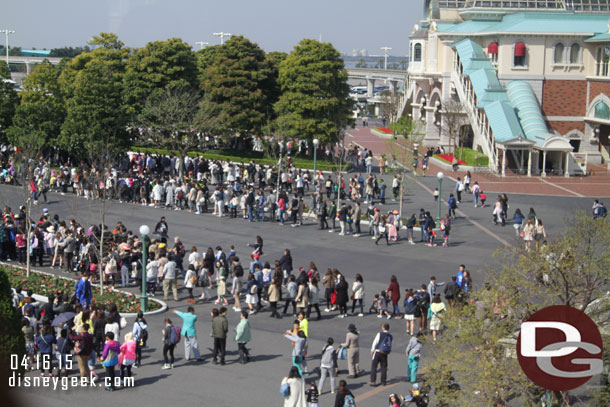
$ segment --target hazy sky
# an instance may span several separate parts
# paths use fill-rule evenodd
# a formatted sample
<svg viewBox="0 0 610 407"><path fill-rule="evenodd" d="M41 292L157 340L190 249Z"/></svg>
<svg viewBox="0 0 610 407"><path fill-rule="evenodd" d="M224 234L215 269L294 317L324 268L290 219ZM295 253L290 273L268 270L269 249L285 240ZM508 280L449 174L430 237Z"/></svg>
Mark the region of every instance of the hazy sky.
<svg viewBox="0 0 610 407"><path fill-rule="evenodd" d="M219 43L220 39L211 33L221 31L244 35L268 51L290 51L302 38L313 38L332 43L340 52L349 53L354 49L366 48L370 54L383 54L379 47L386 46L392 47L391 55L406 55L408 48L408 37L415 22L422 18L422 0L309 0L305 1L283 0L83 0L23 0L9 2L0 13L0 29L11 29L17 32L10 36L9 44L26 48L35 47L39 49L67 46L82 46L94 35L100 32L115 32L128 47L140 47L150 41L179 37L197 49L195 41L205 41L211 44ZM0 34L0 43L4 44L4 35Z"/></svg>

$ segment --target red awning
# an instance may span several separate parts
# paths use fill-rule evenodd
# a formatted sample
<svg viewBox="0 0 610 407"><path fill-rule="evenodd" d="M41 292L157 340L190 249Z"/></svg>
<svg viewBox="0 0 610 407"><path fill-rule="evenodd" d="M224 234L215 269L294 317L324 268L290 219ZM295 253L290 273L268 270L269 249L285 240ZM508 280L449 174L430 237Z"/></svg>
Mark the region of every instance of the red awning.
<svg viewBox="0 0 610 407"><path fill-rule="evenodd" d="M515 49L514 56L520 57L524 57L526 54L526 45L522 42L517 42L515 45Z"/></svg>
<svg viewBox="0 0 610 407"><path fill-rule="evenodd" d="M488 54L498 54L498 43L496 42L492 42L490 43L489 43L487 48Z"/></svg>

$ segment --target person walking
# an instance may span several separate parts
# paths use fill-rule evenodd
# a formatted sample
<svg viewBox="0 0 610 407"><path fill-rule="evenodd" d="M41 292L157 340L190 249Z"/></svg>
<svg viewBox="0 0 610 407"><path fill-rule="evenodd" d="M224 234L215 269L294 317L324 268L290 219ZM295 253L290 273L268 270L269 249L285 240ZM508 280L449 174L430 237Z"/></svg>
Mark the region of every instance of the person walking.
<svg viewBox="0 0 610 407"><path fill-rule="evenodd" d="M282 393L284 396L284 407L306 407L305 385L305 381L303 380L298 368L293 365L290 370L289 375L282 380L280 389L287 389Z"/></svg>
<svg viewBox="0 0 610 407"><path fill-rule="evenodd" d="M430 326L433 336L433 341L436 342L437 337L442 331L442 316L446 309L445 304L441 301L440 294L435 294L432 300L431 304L429 308Z"/></svg>
<svg viewBox="0 0 610 407"><path fill-rule="evenodd" d="M523 229L522 233L523 239L525 243L525 248L528 252L529 251L531 247L531 243L534 239L535 230L535 226L531 219L528 218L527 222Z"/></svg>
<svg viewBox="0 0 610 407"><path fill-rule="evenodd" d="M309 290L309 302L307 310L307 319L309 319L311 314L312 308L315 308L317 315L317 320L321 320L321 315L319 303L320 301L319 297L318 278L316 275L312 275L309 280L308 286Z"/></svg>
<svg viewBox="0 0 610 407"><path fill-rule="evenodd" d="M288 330L283 334L285 338L293 342L292 357L292 361L293 367L297 368L300 376L303 376L303 361L307 347L307 340L305 332L301 330L295 333L295 332Z"/></svg>
<svg viewBox="0 0 610 407"><path fill-rule="evenodd" d="M81 378L85 378L89 379L90 373L88 361L93 351L93 337L89 331L90 327L88 323L82 325L81 332L77 334L72 334L71 328L68 332L68 338L75 344L74 349L78 364Z"/></svg>
<svg viewBox="0 0 610 407"><path fill-rule="evenodd" d="M281 279L278 277L274 277L268 289L268 299L270 304L271 312L270 317L275 317L279 319L281 316L277 309L277 305L280 300L281 294Z"/></svg>
<svg viewBox="0 0 610 407"><path fill-rule="evenodd" d="M197 334L195 326L197 319L194 308L189 306L186 313L176 310L172 311L183 320L181 334L185 339L184 343L185 349L185 360L190 360L191 352L192 350L194 358L198 361L202 361L203 360L198 349Z"/></svg>
<svg viewBox="0 0 610 407"><path fill-rule="evenodd" d="M334 406L335 407L355 406L355 399L353 395L349 389L347 389L347 382L344 380L340 380L338 392L336 394Z"/></svg>
<svg viewBox="0 0 610 407"><path fill-rule="evenodd" d="M239 363L244 364L250 362L251 358L248 350L246 344L251 341L251 332L250 325L248 317L250 315L245 310L241 312L241 318L238 324L235 329L235 342L237 342L239 351Z"/></svg>
<svg viewBox="0 0 610 407"><path fill-rule="evenodd" d="M118 341L114 340L114 332L106 332L105 337L105 341L103 352L101 357L103 365L106 371L106 381L108 385L104 388L108 391L113 391L115 388L114 384L115 380L115 367L118 363L118 356L120 352L120 345Z"/></svg>
<svg viewBox="0 0 610 407"><path fill-rule="evenodd" d="M168 369L173 368L174 362L175 361L174 354L174 350L177 343L178 338L176 330L176 327L173 326L172 321L168 318L164 319L165 326L162 330L163 348L163 353L164 363L161 369ZM169 358L167 357L169 352Z"/></svg>
<svg viewBox="0 0 610 407"><path fill-rule="evenodd" d="M177 282L176 270L177 266L173 255L169 254L167 258L168 261L165 264L162 271L163 281L163 289L164 301L168 301L168 295L171 287L172 290L174 301L178 301L177 286Z"/></svg>
<svg viewBox="0 0 610 407"><path fill-rule="evenodd" d="M215 364L225 365L226 340L228 329L228 322L226 316L227 309L224 306L219 309L214 308L211 313L212 319L212 336L214 340L213 357L212 363Z"/></svg>
<svg viewBox="0 0 610 407"><path fill-rule="evenodd" d="M391 278L390 283L386 291L388 295L391 295L391 297L393 308L393 316L396 318L400 318L400 309L398 303L401 297L400 288L396 276L392 274Z"/></svg>
<svg viewBox="0 0 610 407"><path fill-rule="evenodd" d="M359 333L356 328L355 324L349 324L347 329L348 329L346 336L345 342L340 345L347 349L347 361L349 374L348 378L354 378L358 377L360 371L359 364Z"/></svg>
<svg viewBox="0 0 610 407"><path fill-rule="evenodd" d="M524 216L521 211L520 208L517 208L513 216L513 226L515 230L516 236L519 237L521 232L521 230L524 220Z"/></svg>
<svg viewBox="0 0 610 407"><path fill-rule="evenodd" d="M320 378L318 386L319 395L323 393L323 389L326 378L328 375L330 378L330 382L331 394L335 394L335 380L337 368L337 354L336 349L333 347L334 341L333 337L329 337L325 346L323 347L320 365Z"/></svg>
<svg viewBox="0 0 610 407"><path fill-rule="evenodd" d="M329 312L336 307L331 303L331 296L335 289L336 282L332 273L332 269L328 268L323 278L322 279L322 283L324 287L325 291L326 308L324 310L325 312Z"/></svg>
<svg viewBox="0 0 610 407"><path fill-rule="evenodd" d="M417 383L417 372L419 364L421 354L421 350L423 346L421 339L422 333L418 332L415 336L411 336L405 352L408 359L407 377L407 381L413 383Z"/></svg>
<svg viewBox="0 0 610 407"><path fill-rule="evenodd" d="M546 232L541 219L537 217L534 233L534 237L536 244L536 250L539 250L540 246L540 242L545 241L547 237Z"/></svg>
<svg viewBox="0 0 610 407"><path fill-rule="evenodd" d="M338 281L335 288L336 292L336 303L339 308L339 318L343 318L347 317L348 288L348 285L343 275L339 273Z"/></svg>
<svg viewBox="0 0 610 407"><path fill-rule="evenodd" d="M353 293L351 297L352 299L352 307L351 314L355 313L356 304L358 303L360 308L360 313L358 314L359 318L364 316L363 309L364 311L364 288L363 279L361 274L356 274L354 284L353 282L352 289Z"/></svg>
<svg viewBox="0 0 610 407"><path fill-rule="evenodd" d="M385 386L387 382L388 354L390 354L392 345L393 338L389 331L390 327L388 323L384 323L382 326L381 332L378 332L371 347L372 360L369 386L375 386L377 375L377 369L380 365L381 375L381 384Z"/></svg>
<svg viewBox="0 0 610 407"><path fill-rule="evenodd" d="M136 359L136 343L133 336L133 332L127 332L124 337L124 342L120 346L120 355L119 359L122 359L120 365L120 377L123 387L127 382L125 379L128 377L131 379L132 375L131 371Z"/></svg>

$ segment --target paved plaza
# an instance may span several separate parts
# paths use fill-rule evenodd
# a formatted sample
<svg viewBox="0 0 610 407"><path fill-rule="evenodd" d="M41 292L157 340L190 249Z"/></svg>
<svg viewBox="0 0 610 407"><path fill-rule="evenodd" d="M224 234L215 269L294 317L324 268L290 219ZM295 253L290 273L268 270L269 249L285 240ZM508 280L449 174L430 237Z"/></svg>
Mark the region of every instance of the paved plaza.
<svg viewBox="0 0 610 407"><path fill-rule="evenodd" d="M493 265L493 252L503 245L520 244L510 223L505 227L493 226L490 206L474 209L471 196L465 195L452 229L450 248L428 247L423 244L412 246L401 241L388 247L384 243L377 246L366 234L359 238L320 231L312 219L299 229L272 223L250 223L240 219L218 218L210 214L198 215L184 211L171 211L115 202L108 205L107 222L111 227L120 219L130 230L137 231L140 225L148 224L152 229L161 216L167 217L170 237L179 236L187 249L194 245L200 250L221 245L226 251L232 243L245 266L251 249L247 247L258 233L265 241L263 261L272 262L279 258L285 248L291 248L295 268L314 262L322 272L328 267L337 268L345 275L350 287L356 273L363 274L365 286L365 309L370 306L374 294L388 287L391 274L397 275L401 290L418 287L433 275L440 281L448 281L462 262L472 271L475 287L483 282L485 268ZM291 345L281 334L291 327L293 316L274 319L265 311L249 317L254 339L249 343L254 362L244 365L237 363L238 355L232 332L239 319L238 314L229 309L229 330L227 366L210 364L212 343L210 310L216 305L198 302L195 308L199 319L197 325L199 345L206 360L202 362L185 362L183 344L177 345L175 369L162 371L161 332L164 317L169 317L181 324L179 318L169 312L147 318L150 336L141 367L134 370L136 388L122 389L108 395L102 388L63 391L44 389L20 389L15 391L23 405L77 406L86 404L93 407L119 404L200 406L279 405L283 402L279 390L281 379L289 373ZM360 365L367 374L370 368L369 348L382 322L373 315L340 319L333 313L323 313L323 320L310 322L308 365L314 380L318 378L320 352L327 338L333 337L336 343L344 340L348 323L355 323L360 333ZM411 386L404 381L407 363L404 351L408 340L404 320L390 320L391 330L394 335L394 350L389 359L389 386L372 388L368 386L368 374L348 380L346 361L339 361L340 379L346 379L360 406L384 406L390 392L407 393ZM565 218L578 209L590 210L592 199L574 196L539 196L509 193L509 219L517 207L526 213L532 206L544 221L548 235L561 233ZM51 192L49 203L35 206L34 215L39 216L44 206L64 219L74 218L83 225L99 223L98 202ZM435 175L409 179L403 213L418 213L421 207L436 214L432 191L437 184ZM0 186L1 201L15 208L21 204L22 189L10 186ZM187 290L180 290L180 302L168 301L169 310L186 310ZM328 382L320 401L323 406L334 404L334 395L329 395ZM426 344L420 370L426 372L426 355L433 351L433 345ZM396 209L399 205L389 199L382 211ZM444 188L453 189L455 183L445 178ZM44 269L59 274L66 274L56 270ZM416 241L420 235L416 228Z"/></svg>

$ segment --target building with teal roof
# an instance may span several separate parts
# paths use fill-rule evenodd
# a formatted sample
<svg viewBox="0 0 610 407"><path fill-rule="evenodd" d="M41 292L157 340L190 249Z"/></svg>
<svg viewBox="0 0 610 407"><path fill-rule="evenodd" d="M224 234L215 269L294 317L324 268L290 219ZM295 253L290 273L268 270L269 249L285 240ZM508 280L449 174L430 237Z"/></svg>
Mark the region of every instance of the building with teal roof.
<svg viewBox="0 0 610 407"><path fill-rule="evenodd" d="M530 175L569 174L587 173L587 163L610 163L610 0L518 0L431 0L427 18L415 26L410 43L409 87L405 90L410 103L412 116L425 122L426 135L423 144L427 146L440 146L450 151L458 145L479 149L490 157L490 170L501 174L518 173ZM447 119L456 116L455 106L460 106L459 137L451 137L457 130L448 128L457 121Z"/></svg>

